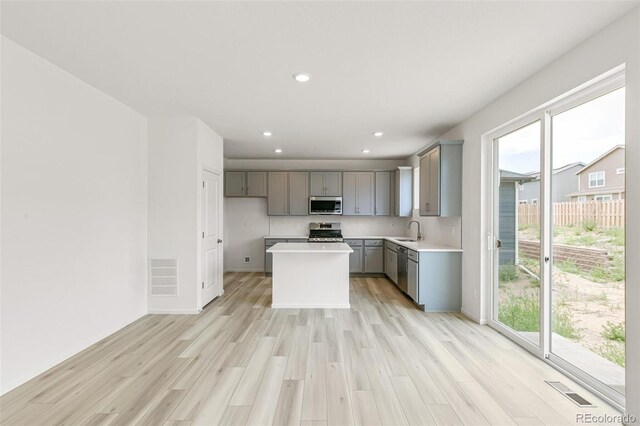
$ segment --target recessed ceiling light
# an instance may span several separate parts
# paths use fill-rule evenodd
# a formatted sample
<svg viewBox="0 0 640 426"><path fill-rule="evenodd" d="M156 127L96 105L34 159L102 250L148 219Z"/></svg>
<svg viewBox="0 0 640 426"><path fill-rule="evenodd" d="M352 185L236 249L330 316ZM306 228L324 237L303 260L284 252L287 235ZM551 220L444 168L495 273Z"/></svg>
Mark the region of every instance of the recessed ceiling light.
<svg viewBox="0 0 640 426"><path fill-rule="evenodd" d="M370 151L369 149L363 149L362 152L363 153L367 154L371 152Z"/></svg>
<svg viewBox="0 0 640 426"><path fill-rule="evenodd" d="M268 131L264 131L263 133L262 131L262 135L266 137L268 137L272 136L272 132Z"/></svg>
<svg viewBox="0 0 640 426"><path fill-rule="evenodd" d="M304 83L310 81L311 76L309 74L303 73L297 73L293 75L293 77L297 82Z"/></svg>
<svg viewBox="0 0 640 426"><path fill-rule="evenodd" d="M277 148L273 151L276 153L282 153L283 150L279 148Z"/></svg>
<svg viewBox="0 0 640 426"><path fill-rule="evenodd" d="M383 136L384 132L380 131L377 131L373 133L374 136L379 137Z"/></svg>

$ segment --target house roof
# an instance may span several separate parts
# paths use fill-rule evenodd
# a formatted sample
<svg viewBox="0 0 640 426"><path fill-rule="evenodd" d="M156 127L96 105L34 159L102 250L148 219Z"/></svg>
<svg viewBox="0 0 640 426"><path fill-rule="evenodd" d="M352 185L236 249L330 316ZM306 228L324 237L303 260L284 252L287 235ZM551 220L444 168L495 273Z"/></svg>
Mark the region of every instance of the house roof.
<svg viewBox="0 0 640 426"><path fill-rule="evenodd" d="M585 164L586 163L580 162L573 162L575 163L570 163L560 167L553 170L553 175L563 172L576 166L580 166L580 167L584 168ZM531 172L527 174L527 175L535 177L536 180L540 178L540 172L538 171L534 171L536 172Z"/></svg>
<svg viewBox="0 0 640 426"><path fill-rule="evenodd" d="M577 175L583 172L587 169L589 168L618 149L625 149L625 145L617 145L612 148L592 161L579 171L575 174Z"/></svg>
<svg viewBox="0 0 640 426"><path fill-rule="evenodd" d="M528 182L536 179L535 177L528 175L506 170L500 170L500 175L501 181L510 182Z"/></svg>

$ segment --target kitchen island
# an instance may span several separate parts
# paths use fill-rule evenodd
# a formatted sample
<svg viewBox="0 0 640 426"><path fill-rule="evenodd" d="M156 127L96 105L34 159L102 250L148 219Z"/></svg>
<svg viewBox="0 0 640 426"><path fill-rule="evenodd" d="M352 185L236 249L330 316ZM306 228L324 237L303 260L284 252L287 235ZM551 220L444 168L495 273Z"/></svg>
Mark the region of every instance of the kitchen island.
<svg viewBox="0 0 640 426"><path fill-rule="evenodd" d="M345 243L278 243L266 250L273 258L272 297L272 308L349 308L349 255L354 251Z"/></svg>

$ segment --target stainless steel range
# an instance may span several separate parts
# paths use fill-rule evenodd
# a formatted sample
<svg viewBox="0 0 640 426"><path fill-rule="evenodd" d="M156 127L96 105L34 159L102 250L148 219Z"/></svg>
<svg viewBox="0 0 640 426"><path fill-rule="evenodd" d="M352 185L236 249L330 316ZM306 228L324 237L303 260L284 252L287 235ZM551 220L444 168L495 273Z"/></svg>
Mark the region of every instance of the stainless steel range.
<svg viewBox="0 0 640 426"><path fill-rule="evenodd" d="M341 231L341 227L340 223L310 223L309 226L310 231L308 241L311 242L343 242L343 237Z"/></svg>

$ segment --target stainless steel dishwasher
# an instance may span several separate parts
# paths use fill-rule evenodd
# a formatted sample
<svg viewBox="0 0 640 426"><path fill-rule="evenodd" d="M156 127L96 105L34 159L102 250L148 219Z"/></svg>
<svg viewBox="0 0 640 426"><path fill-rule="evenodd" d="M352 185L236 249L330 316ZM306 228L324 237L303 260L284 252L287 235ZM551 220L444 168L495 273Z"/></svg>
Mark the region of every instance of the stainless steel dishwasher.
<svg viewBox="0 0 640 426"><path fill-rule="evenodd" d="M398 286L403 292L408 293L408 261L407 248L398 245L397 250L397 270Z"/></svg>

